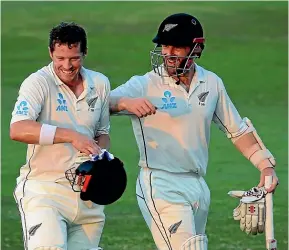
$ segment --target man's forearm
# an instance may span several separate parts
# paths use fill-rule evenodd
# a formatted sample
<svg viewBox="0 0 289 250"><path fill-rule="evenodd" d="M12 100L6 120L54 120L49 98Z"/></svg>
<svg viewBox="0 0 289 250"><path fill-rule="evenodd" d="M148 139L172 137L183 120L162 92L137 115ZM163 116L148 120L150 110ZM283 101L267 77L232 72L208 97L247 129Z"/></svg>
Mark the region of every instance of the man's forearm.
<svg viewBox="0 0 289 250"><path fill-rule="evenodd" d="M10 138L13 140L29 144L39 144L39 140L41 131L42 124L38 122L30 120L22 120L24 121L19 121L12 124L11 123L10 130ZM53 143L71 143L74 137L74 134L77 133L77 132L70 129L62 128L57 127L56 130Z"/></svg>
<svg viewBox="0 0 289 250"><path fill-rule="evenodd" d="M109 107L110 111L110 113L120 112L121 111L125 110L125 107L124 102L126 98L126 97L111 96L110 99Z"/></svg>
<svg viewBox="0 0 289 250"><path fill-rule="evenodd" d="M252 132L247 134L246 134L238 139L234 144L237 149L242 153L243 153L249 148L253 145L257 143L257 141L254 136Z"/></svg>
<svg viewBox="0 0 289 250"><path fill-rule="evenodd" d="M255 137L252 131L251 133L246 134L239 139L234 143L235 147L249 160L251 160L250 157L250 155L252 155L259 150L261 150L262 149ZM272 163L268 160L270 159L265 159L260 162L258 167L260 170L268 167L272 167Z"/></svg>
<svg viewBox="0 0 289 250"><path fill-rule="evenodd" d="M96 139L98 145L103 149L105 149L109 150L110 148L110 138L108 134L101 134L101 135L95 138L95 141Z"/></svg>

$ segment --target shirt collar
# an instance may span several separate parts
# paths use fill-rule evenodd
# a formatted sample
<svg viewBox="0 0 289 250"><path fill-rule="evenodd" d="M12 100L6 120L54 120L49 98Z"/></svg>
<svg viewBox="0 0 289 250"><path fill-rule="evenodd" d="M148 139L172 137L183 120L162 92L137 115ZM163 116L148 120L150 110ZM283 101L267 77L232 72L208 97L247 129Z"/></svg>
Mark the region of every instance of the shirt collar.
<svg viewBox="0 0 289 250"><path fill-rule="evenodd" d="M83 81L84 91L80 96L93 95L95 91L95 86L93 81L89 76L88 72L87 72L86 68L82 67L81 68L80 73L82 77ZM55 79L55 83L58 87L59 86L64 84L57 75L54 70L53 63L52 61L49 65L49 68L52 74L54 75Z"/></svg>
<svg viewBox="0 0 289 250"><path fill-rule="evenodd" d="M206 80L205 79L204 71L202 67L201 67L195 63L195 70L196 70L195 74L193 78L193 80L195 76L196 78L195 77L196 82L201 83L205 83Z"/></svg>
<svg viewBox="0 0 289 250"><path fill-rule="evenodd" d="M56 85L59 86L63 84L64 84L54 71L53 63L52 61L49 65L49 68L51 72L55 78L56 81L55 82ZM84 88L87 88L87 78L86 74L85 69L84 67L81 67L80 73L82 77L84 86Z"/></svg>
<svg viewBox="0 0 289 250"><path fill-rule="evenodd" d="M49 65L49 69L54 77L55 79L55 84L58 86L64 84L59 78L55 72L54 70L53 63L52 61Z"/></svg>

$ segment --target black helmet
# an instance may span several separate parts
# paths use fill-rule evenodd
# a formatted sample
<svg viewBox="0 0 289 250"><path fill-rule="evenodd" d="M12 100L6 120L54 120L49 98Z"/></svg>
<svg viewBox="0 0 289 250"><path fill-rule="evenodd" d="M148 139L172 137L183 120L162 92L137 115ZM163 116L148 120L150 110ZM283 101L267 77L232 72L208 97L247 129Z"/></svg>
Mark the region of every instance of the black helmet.
<svg viewBox="0 0 289 250"><path fill-rule="evenodd" d="M163 62L163 56L159 48L162 45L168 45L178 47L190 47L191 50L188 56L183 57L188 60L183 60L182 67L176 68L176 76L179 76L189 71L192 66L190 62L188 67L189 60L200 57L202 52L204 48L204 44L203 29L201 24L196 17L185 13L179 13L168 16L160 25L157 34L152 40L156 45L153 51L151 51L151 60L152 66L154 71L161 75L159 68Z"/></svg>
<svg viewBox="0 0 289 250"><path fill-rule="evenodd" d="M124 192L126 188L127 180L126 172L123 166L123 162L115 156L112 160L106 157L103 157L102 159L95 161L86 161L80 164L76 169L74 168L67 170L65 174L70 183L74 192L80 192L80 198L85 201L90 200L95 203L101 205L107 205L112 203L116 201L121 197Z"/></svg>
<svg viewBox="0 0 289 250"><path fill-rule="evenodd" d="M155 37L152 41L157 44L162 45L168 45L184 47L187 46L191 47L195 43L193 39L199 38L203 38L203 29L200 22L194 16L184 13L174 14L169 16L160 24L157 35Z"/></svg>

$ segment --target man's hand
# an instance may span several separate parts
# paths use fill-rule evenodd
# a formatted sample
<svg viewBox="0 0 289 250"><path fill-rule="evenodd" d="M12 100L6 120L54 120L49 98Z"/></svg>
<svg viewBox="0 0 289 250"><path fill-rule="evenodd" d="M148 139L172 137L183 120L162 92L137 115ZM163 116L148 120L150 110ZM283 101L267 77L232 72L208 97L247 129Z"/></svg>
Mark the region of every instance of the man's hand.
<svg viewBox="0 0 289 250"><path fill-rule="evenodd" d="M99 154L101 153L101 149L98 145L96 141L84 135L76 132L72 139L72 142L71 142L74 147L75 148L79 151L86 154L86 155L95 154Z"/></svg>
<svg viewBox="0 0 289 250"><path fill-rule="evenodd" d="M276 188L279 183L278 178L274 169L275 168L269 167L264 169L261 172L260 179L260 183L259 181L258 187L263 187L265 184L265 176L273 176L273 180L271 185L269 189L266 189L267 192L274 192Z"/></svg>
<svg viewBox="0 0 289 250"><path fill-rule="evenodd" d="M146 117L147 115L151 115L156 113L156 107L149 101L145 98L121 98L119 104L121 108L121 110L127 110L127 111L132 113L141 118L142 117Z"/></svg>
<svg viewBox="0 0 289 250"><path fill-rule="evenodd" d="M240 229L248 234L252 234L255 235L263 233L265 229L265 192L264 188L254 187L247 191L238 191L240 190L230 191L228 194L232 197L239 198L240 202L238 206L233 210L233 219L240 222Z"/></svg>

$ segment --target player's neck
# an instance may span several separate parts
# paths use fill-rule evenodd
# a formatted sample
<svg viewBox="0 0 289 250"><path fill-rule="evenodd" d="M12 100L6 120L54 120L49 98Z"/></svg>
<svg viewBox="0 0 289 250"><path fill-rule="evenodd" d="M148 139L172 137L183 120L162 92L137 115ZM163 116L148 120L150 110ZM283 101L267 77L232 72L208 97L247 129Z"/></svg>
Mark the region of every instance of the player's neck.
<svg viewBox="0 0 289 250"><path fill-rule="evenodd" d="M83 82L83 78L82 78L81 74L78 74L76 78L72 81L68 83L65 83L75 95L78 98L84 90Z"/></svg>
<svg viewBox="0 0 289 250"><path fill-rule="evenodd" d="M178 77L174 77L175 80L178 81L179 81L188 88L190 87L192 80L194 76L195 71L195 67L193 67L187 75Z"/></svg>
<svg viewBox="0 0 289 250"><path fill-rule="evenodd" d="M64 82L64 84L66 84L69 88L73 88L81 84L82 84L82 76L79 74L76 75L74 79L68 82Z"/></svg>

